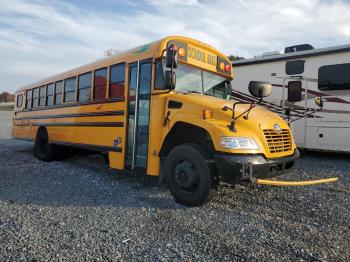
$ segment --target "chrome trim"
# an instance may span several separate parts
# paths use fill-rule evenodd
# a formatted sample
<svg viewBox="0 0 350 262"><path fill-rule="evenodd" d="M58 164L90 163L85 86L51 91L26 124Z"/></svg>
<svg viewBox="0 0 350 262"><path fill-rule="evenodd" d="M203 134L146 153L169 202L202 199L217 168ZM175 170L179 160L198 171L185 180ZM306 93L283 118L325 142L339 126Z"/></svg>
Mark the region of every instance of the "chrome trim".
<svg viewBox="0 0 350 262"><path fill-rule="evenodd" d="M133 139L133 149L132 156L131 167L132 171L135 167L136 155L136 134L137 128L138 110L139 91L139 84L140 66L140 60L138 60L137 63L137 74L135 96L135 105L134 120Z"/></svg>

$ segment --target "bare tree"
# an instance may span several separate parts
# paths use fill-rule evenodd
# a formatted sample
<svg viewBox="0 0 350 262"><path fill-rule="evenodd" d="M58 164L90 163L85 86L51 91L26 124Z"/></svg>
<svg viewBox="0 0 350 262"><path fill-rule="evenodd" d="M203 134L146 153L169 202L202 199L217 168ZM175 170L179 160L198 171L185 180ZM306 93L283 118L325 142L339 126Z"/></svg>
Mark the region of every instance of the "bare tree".
<svg viewBox="0 0 350 262"><path fill-rule="evenodd" d="M0 102L4 103L5 101L5 103L10 102L14 102L15 95L14 97L14 95L7 92L4 92L0 94Z"/></svg>
<svg viewBox="0 0 350 262"><path fill-rule="evenodd" d="M109 57L110 57L119 53L121 52L115 48L111 48L109 49L104 52L104 56Z"/></svg>
<svg viewBox="0 0 350 262"><path fill-rule="evenodd" d="M229 59L232 61L241 60L242 59L246 59L243 57L233 55L229 55Z"/></svg>

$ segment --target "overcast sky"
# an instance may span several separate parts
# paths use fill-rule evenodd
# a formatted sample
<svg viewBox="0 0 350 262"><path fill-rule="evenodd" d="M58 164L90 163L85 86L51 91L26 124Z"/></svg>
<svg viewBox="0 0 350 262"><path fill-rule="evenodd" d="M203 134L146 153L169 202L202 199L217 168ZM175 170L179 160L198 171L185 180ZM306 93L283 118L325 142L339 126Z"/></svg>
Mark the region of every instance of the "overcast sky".
<svg viewBox="0 0 350 262"><path fill-rule="evenodd" d="M303 43L309 43L317 47L324 47L350 43L350 1L302 0L253 0L249 1L237 0L228 1L174 0L145 0L141 1L95 0L73 0L69 1L41 0L0 0L0 92L5 91L14 92L18 87L95 60L103 56L106 49L113 48L121 51L156 40L168 35L183 35L198 39L212 45L227 54L239 55L248 58L268 51L277 50L283 51L285 46Z"/></svg>

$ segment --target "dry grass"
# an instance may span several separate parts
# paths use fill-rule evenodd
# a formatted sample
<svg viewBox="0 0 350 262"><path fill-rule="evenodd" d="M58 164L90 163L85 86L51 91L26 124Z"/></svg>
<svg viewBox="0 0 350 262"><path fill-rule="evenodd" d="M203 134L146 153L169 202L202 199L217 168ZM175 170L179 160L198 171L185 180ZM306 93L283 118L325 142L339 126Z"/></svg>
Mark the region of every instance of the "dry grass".
<svg viewBox="0 0 350 262"><path fill-rule="evenodd" d="M0 108L0 138L10 139L11 137L12 129L12 125L13 111L11 110L5 110L5 111Z"/></svg>
<svg viewBox="0 0 350 262"><path fill-rule="evenodd" d="M12 103L12 105L10 104L11 105L7 104L0 104L0 111L13 111L14 107Z"/></svg>

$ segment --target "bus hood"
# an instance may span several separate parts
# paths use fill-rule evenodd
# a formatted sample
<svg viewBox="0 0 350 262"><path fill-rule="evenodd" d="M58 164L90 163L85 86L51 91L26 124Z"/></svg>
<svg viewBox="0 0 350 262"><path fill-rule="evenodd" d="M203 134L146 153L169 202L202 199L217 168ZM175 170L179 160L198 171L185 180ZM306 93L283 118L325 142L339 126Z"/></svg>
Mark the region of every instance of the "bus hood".
<svg viewBox="0 0 350 262"><path fill-rule="evenodd" d="M212 119L223 121L227 123L231 123L232 117L232 110L234 103L239 102L236 100L226 100L211 96L203 95L195 93L173 93L171 97L178 100L174 98L179 98L183 103L185 108L191 105L194 105L192 109L196 111L199 110L201 115L203 110L210 110L212 113ZM270 122L275 122L272 124L280 124L284 128L289 128L286 122L277 114L264 108L264 107L257 105L249 111L248 120L244 120L243 116L236 120L237 126L237 130L239 125L245 126L249 123L254 126L264 126ZM235 118L247 110L251 106L248 104L239 104L235 106Z"/></svg>
<svg viewBox="0 0 350 262"><path fill-rule="evenodd" d="M193 115L192 119L198 119L200 118L206 122L216 134L214 139L218 141L220 136L250 137L255 139L263 153L268 157L281 157L290 154L294 152L295 146L289 126L279 115L264 108L258 105L251 109L247 119L242 116L235 120L235 126L236 132L229 129L232 119L232 109L234 104L238 100L226 100L210 96L193 93L181 93L173 92L170 93L169 100L177 101L182 103L181 111L187 115ZM269 154L269 147L267 135L272 132L273 136L281 131L287 133L290 137L290 150L275 154ZM245 105L239 104L235 106L235 118L247 110L250 106L249 104ZM209 112L209 117L204 117L204 112ZM254 153L252 152L244 152L247 153Z"/></svg>

